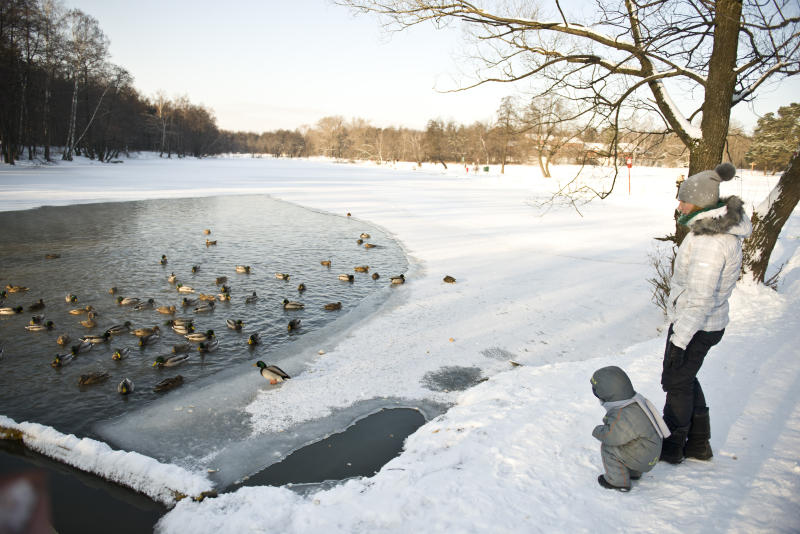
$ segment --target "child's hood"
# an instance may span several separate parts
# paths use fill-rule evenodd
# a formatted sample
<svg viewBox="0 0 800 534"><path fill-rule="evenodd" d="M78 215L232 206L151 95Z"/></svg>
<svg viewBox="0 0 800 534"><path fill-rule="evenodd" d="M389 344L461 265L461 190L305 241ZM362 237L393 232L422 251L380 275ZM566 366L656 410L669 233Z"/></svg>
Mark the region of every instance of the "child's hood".
<svg viewBox="0 0 800 534"><path fill-rule="evenodd" d="M628 376L621 368L614 366L609 366L596 370L591 379L592 388L595 395L603 402L610 402L623 400L632 398L635 394L632 384Z"/></svg>

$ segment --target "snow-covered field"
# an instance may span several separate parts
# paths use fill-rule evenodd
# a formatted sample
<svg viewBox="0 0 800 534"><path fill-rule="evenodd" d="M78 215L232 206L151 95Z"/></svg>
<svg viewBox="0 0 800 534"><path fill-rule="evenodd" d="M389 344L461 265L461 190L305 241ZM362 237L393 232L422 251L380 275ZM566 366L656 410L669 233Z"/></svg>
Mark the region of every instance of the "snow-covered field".
<svg viewBox="0 0 800 534"><path fill-rule="evenodd" d="M555 179L543 179L534 167L509 167L505 174L464 172L464 168L352 165L303 161L232 159L166 161L146 156L113 166L79 162L48 167L0 167L0 210L23 209L36 205L256 192L337 214L349 212L392 233L405 246L411 262L406 282L382 309L330 342L304 373L279 388L267 389L246 409L257 432L278 431L368 399L387 397L455 404L407 439L405 451L375 475L303 497L286 488L252 487L198 503L183 500L158 523L161 532L410 532L800 532L800 350L800 315L796 313L800 290L800 218L796 213L786 226L773 256L775 266L785 263L778 292L745 284L736 289L731 305L732 321L721 344L713 349L699 375L711 408L713 461L655 466L627 495L602 489L595 481L602 468L598 443L590 434L605 412L592 395L588 379L595 369L612 364L626 369L636 389L660 406L665 398L659 387L664 321L659 309L650 302L650 256L656 249L655 237L671 233L676 178L684 169L634 169L629 195L625 168L613 196L575 209L565 203L541 204L575 169L558 166ZM447 367L479 368L488 380L466 391L430 391L419 379ZM751 207L766 195L777 178L747 174L723 185L723 194L740 194ZM442 283L444 274L457 278L454 285Z"/></svg>

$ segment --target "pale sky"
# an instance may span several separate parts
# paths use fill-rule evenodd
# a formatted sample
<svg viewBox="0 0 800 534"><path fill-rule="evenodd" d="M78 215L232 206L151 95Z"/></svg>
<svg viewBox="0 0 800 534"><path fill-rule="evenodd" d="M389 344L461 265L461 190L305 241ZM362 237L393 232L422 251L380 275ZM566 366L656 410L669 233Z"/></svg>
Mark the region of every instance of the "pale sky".
<svg viewBox="0 0 800 534"><path fill-rule="evenodd" d="M112 61L132 73L135 87L147 97L162 89L169 97L186 94L192 102L213 108L220 128L259 132L314 124L324 116L362 117L376 126L404 126L423 129L428 119L437 118L469 124L477 120L492 120L503 96L514 93L517 88L508 84L493 84L459 93L440 93L466 79L459 69L467 69L460 56L464 48L459 29L436 30L430 25L393 33L384 31L375 16L354 15L346 8L330 4L329 0L138 0L134 3L121 0L65 0L66 7L76 7L95 17L110 40ZM775 112L777 107L800 99L800 76L767 92L752 106L735 108L733 118L752 130L758 113Z"/></svg>

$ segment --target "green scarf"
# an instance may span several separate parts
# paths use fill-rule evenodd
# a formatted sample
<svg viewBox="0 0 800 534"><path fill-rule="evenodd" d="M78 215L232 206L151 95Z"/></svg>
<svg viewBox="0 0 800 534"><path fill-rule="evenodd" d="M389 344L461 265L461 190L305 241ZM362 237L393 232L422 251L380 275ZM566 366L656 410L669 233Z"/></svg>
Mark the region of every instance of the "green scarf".
<svg viewBox="0 0 800 534"><path fill-rule="evenodd" d="M698 210L689 214L684 214L680 215L676 222L681 225L688 226L689 222L695 217L701 213L705 212L725 206L725 202L719 201L715 206L712 206Z"/></svg>

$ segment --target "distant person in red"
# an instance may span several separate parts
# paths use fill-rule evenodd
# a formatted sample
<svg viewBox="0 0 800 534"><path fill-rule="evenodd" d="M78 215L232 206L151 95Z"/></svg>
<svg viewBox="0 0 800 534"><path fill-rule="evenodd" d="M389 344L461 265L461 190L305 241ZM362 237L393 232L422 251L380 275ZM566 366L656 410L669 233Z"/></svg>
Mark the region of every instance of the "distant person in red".
<svg viewBox="0 0 800 534"><path fill-rule="evenodd" d="M689 232L678 249L670 285L669 306L670 324L664 357L661 383L666 395L663 417L672 434L664 440L660 460L675 464L682 462L685 457L707 460L711 458L709 410L697 375L709 350L721 340L728 322L728 300L740 276L742 260L742 242L753 230L743 208L743 201L735 196L719 198L719 184L735 177L736 169L729 163L722 163L715 168L692 175L681 183L678 195L680 216L678 222L688 227Z"/></svg>

